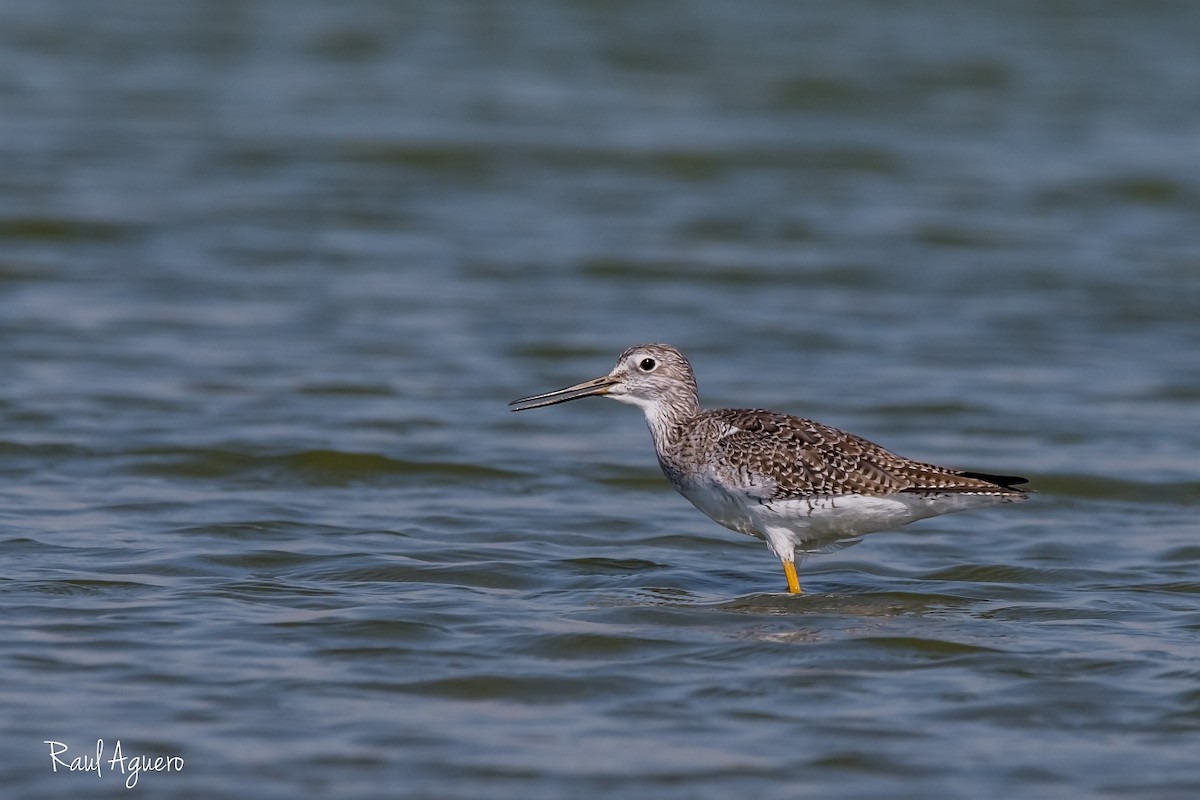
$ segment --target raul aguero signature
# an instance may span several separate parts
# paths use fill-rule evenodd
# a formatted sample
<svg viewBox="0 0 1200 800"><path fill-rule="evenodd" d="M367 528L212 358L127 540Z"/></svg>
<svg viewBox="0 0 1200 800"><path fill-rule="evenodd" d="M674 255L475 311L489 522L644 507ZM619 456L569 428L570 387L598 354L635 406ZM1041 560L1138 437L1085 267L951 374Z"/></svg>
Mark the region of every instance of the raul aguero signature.
<svg viewBox="0 0 1200 800"><path fill-rule="evenodd" d="M89 752L83 755L68 756L69 747L64 743L52 740L45 740L44 744L48 745L53 770L56 774L61 768L68 772L94 772L98 777L102 777L105 764L111 773L119 773L126 776L125 784L126 788L132 788L137 785L140 775L144 772L180 772L184 766L183 756L171 756L127 755L123 754L120 740L116 741L111 757L105 761L104 756L105 743L103 739L97 739L94 753Z"/></svg>

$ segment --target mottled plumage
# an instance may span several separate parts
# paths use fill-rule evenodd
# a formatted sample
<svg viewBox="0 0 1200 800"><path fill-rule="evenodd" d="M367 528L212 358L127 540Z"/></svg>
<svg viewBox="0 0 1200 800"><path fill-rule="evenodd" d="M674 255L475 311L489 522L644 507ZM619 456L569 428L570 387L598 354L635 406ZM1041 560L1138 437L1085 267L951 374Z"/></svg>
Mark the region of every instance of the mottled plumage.
<svg viewBox="0 0 1200 800"><path fill-rule="evenodd" d="M708 516L730 529L762 538L783 562L791 592L799 592L794 569L795 554L838 539L875 531L896 528L915 520L976 507L1025 499L1025 493L1015 487L1026 479L950 469L901 457L865 439L810 420L758 409L700 410L693 368L680 351L665 344L648 344L626 349L609 375L564 389L515 401L518 411L594 395L605 395L643 408L660 464L673 486Z"/></svg>
<svg viewBox="0 0 1200 800"><path fill-rule="evenodd" d="M900 457L866 439L811 420L759 409L721 409L701 412L682 424L673 449L659 455L665 470L687 472L697 461L709 462L731 482L746 482L750 476L769 476L775 484L773 494L758 497L762 500L830 495L942 491L990 494L1012 494L1011 485L1024 480L1014 476L996 476L945 468Z"/></svg>

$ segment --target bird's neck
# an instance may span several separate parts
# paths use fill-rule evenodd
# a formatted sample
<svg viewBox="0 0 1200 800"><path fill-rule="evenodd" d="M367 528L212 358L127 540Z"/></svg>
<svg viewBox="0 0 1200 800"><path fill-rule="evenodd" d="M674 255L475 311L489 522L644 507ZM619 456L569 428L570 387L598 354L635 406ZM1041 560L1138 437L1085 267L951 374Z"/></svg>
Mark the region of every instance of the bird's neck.
<svg viewBox="0 0 1200 800"><path fill-rule="evenodd" d="M683 435L686 424L700 412L699 402L693 397L664 398L640 404L657 451L663 453L673 449Z"/></svg>

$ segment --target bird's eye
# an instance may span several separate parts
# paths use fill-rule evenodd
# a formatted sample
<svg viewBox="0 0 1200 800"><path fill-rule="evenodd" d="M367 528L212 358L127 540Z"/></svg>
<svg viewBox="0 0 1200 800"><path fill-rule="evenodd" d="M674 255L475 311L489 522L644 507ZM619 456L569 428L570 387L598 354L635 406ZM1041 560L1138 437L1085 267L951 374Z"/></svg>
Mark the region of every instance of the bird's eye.
<svg viewBox="0 0 1200 800"><path fill-rule="evenodd" d="M657 362L652 358L644 358L639 364L639 369L644 372L651 372L658 366Z"/></svg>

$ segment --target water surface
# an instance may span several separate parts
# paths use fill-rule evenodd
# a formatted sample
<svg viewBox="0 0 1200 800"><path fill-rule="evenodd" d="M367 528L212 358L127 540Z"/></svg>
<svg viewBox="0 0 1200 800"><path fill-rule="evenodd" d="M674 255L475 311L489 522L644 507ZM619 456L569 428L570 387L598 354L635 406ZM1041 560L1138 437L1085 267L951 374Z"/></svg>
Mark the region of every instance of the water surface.
<svg viewBox="0 0 1200 800"><path fill-rule="evenodd" d="M0 780L13 797L126 796L125 775L53 772L46 741L184 758L183 771L142 774L134 791L159 797L664 798L1191 797L1200 793L1200 527L1196 526L1200 327L1198 8L1189 3L1012 4L969 11L952 3L728 4L261 2L19 4L0 11L0 364L0 548L4 643L0 648ZM692 356L707 404L774 407L856 431L912 458L1030 477L1039 493L1029 504L931 520L804 563L805 597L787 597L779 565L761 543L718 528L672 492L657 470L644 424L633 410L598 399L511 416L506 401L605 373L620 350L639 341L670 341Z"/></svg>

